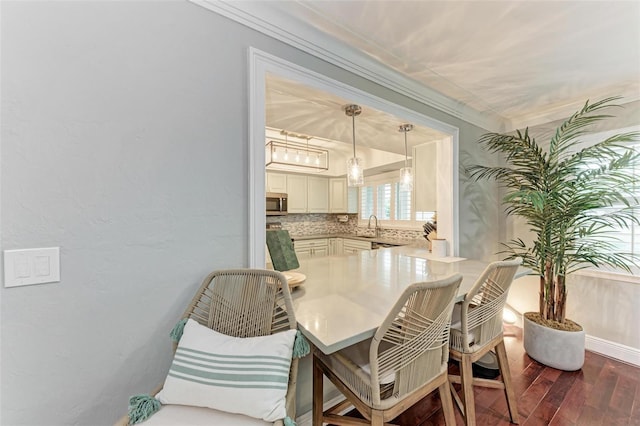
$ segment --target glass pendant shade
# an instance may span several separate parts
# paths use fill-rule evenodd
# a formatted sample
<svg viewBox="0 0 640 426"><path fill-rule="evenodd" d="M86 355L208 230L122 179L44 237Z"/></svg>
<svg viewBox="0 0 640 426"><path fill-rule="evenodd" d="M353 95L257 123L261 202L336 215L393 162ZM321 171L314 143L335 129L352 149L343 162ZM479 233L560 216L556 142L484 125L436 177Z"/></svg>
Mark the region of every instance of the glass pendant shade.
<svg viewBox="0 0 640 426"><path fill-rule="evenodd" d="M358 186L362 186L364 183L363 174L362 159L353 157L347 160L347 184L349 187Z"/></svg>
<svg viewBox="0 0 640 426"><path fill-rule="evenodd" d="M400 181L401 189L405 190L406 191L411 191L413 187L413 178L412 169L409 167L405 167L400 169Z"/></svg>
<svg viewBox="0 0 640 426"><path fill-rule="evenodd" d="M352 187L363 186L364 182L364 168L362 159L356 157L356 142L355 121L355 117L360 114L362 110L360 106L353 104L345 106L345 114L352 118L352 131L353 153L353 157L347 160L347 183L348 187Z"/></svg>
<svg viewBox="0 0 640 426"><path fill-rule="evenodd" d="M400 169L400 181L401 189L407 191L411 191L413 188L413 177L412 168L408 166L408 159L407 136L407 132L411 131L415 127L411 124L403 124L399 126L398 132L399 131L404 133L405 155L405 167Z"/></svg>

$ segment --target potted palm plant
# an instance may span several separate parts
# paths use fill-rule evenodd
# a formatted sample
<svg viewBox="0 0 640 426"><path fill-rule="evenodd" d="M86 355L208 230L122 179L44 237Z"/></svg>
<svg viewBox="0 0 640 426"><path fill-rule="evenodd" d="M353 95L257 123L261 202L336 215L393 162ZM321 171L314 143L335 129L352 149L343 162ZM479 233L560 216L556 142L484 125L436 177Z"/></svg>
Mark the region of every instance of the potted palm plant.
<svg viewBox="0 0 640 426"><path fill-rule="evenodd" d="M569 371L580 369L584 361L584 332L581 327L566 318L567 297L566 276L585 267L609 266L628 271L637 259L630 253L620 252L616 245L617 239L611 236L612 229L628 227L633 223L638 223L637 185L633 175L633 168L638 166L638 151L632 146L640 137L638 132L616 134L594 144L586 145L583 141L591 125L612 116L603 114L603 109L619 106L611 103L620 98L608 98L591 104L587 101L584 107L561 124L546 145L539 145L527 129L510 134L489 133L482 136L479 141L490 152L502 154L506 165L495 167L476 165L467 168L470 177L476 179L493 179L505 189L504 202L507 214L522 218L528 226L532 243L516 238L502 245L506 248L502 253L512 257L522 257L524 265L532 269L540 277L539 312L524 313L524 346L529 356L546 365Z"/></svg>

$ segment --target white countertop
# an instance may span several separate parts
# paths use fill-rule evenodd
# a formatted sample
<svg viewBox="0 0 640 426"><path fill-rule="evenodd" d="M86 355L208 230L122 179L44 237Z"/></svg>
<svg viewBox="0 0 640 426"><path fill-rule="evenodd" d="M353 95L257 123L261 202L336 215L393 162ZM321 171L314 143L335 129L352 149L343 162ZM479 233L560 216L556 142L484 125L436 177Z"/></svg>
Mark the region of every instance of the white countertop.
<svg viewBox="0 0 640 426"><path fill-rule="evenodd" d="M365 251L352 255L318 257L299 260L300 268L294 271L305 274L307 278L303 284L292 291L296 318L301 330L310 341L323 352L329 354L373 336L375 331L404 289L412 283L439 279L459 272L464 276L458 295L458 301L462 299L486 267L488 262L455 258L436 259L425 249L407 246L379 250ZM521 267L515 277L525 276L530 270Z"/></svg>

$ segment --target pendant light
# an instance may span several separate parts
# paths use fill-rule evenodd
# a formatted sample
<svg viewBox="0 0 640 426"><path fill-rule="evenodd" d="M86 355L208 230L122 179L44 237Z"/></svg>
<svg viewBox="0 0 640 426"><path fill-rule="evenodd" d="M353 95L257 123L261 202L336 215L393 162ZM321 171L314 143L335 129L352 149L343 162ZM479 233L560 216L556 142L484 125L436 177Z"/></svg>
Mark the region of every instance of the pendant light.
<svg viewBox="0 0 640 426"><path fill-rule="evenodd" d="M364 185L363 172L363 164L362 159L356 157L355 142L355 117L361 113L361 107L355 104L345 105L345 115L352 117L353 157L347 160L347 183L349 187L355 187Z"/></svg>
<svg viewBox="0 0 640 426"><path fill-rule="evenodd" d="M412 168L408 166L407 132L411 131L415 127L411 124L403 124L399 126L399 131L404 133L405 153L405 161L404 168L400 168L400 180L401 188L407 191L411 191L413 187L413 177Z"/></svg>

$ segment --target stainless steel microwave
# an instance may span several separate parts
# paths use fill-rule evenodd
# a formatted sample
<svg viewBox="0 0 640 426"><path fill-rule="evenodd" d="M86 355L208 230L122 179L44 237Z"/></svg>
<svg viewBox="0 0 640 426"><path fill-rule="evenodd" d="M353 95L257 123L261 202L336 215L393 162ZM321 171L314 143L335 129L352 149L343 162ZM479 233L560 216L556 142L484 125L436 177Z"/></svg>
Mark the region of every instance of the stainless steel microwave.
<svg viewBox="0 0 640 426"><path fill-rule="evenodd" d="M266 215L287 215L287 194L283 193L276 193L266 192Z"/></svg>

